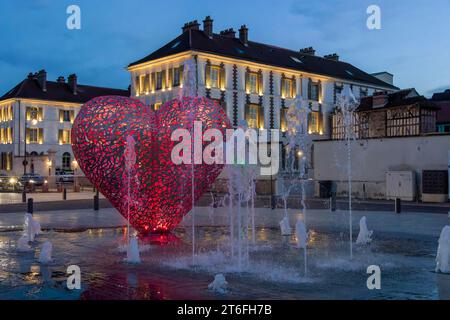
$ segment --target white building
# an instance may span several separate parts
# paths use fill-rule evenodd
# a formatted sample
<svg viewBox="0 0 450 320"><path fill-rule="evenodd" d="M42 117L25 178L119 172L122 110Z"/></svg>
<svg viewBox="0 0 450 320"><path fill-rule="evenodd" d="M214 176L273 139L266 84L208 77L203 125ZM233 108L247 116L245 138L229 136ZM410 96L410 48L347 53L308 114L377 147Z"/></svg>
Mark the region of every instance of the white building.
<svg viewBox="0 0 450 320"><path fill-rule="evenodd" d="M66 83L64 77L60 77L55 81L47 81L47 75L44 69L34 74L30 73L28 77L0 98L0 172L12 175L19 176L25 172L32 172L46 176L55 174L55 170L71 170L76 169L70 141L70 132L72 124L82 104L97 96L112 95L129 96L128 90L122 90L89 86L78 84L76 74L70 75ZM24 156L26 152L26 165L24 165Z"/></svg>
<svg viewBox="0 0 450 320"><path fill-rule="evenodd" d="M187 23L183 26L181 35L142 59L132 63L128 66L131 76L131 96L137 98L156 109L163 103L180 95L183 85L183 69L188 61L197 69L195 85L197 94L217 100L221 103L235 128L241 119L247 120L249 126L256 128L285 129L283 113L300 96L309 102L311 110L308 127L311 139L326 138L330 136L329 114L335 105L336 97L346 86L350 86L357 97L370 95L378 91L394 91L398 88L382 80L393 79L391 74L388 78L385 72L375 75L371 75L348 63L339 61L337 53L319 58L312 47L296 51L250 41L247 26L240 26L238 37L233 29L224 30L218 34L213 32L213 19L206 17L201 31L197 21ZM313 167L312 159L309 167Z"/></svg>

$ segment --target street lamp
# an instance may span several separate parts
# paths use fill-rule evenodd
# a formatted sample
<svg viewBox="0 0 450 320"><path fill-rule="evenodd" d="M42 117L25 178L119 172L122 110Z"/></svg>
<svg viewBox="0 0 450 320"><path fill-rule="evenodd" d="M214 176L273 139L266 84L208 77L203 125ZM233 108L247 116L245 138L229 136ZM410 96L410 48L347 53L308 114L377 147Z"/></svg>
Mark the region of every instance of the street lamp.
<svg viewBox="0 0 450 320"><path fill-rule="evenodd" d="M49 159L47 162L48 170L48 175L50 179L51 173L52 161Z"/></svg>
<svg viewBox="0 0 450 320"><path fill-rule="evenodd" d="M24 138L25 136L24 153L24 159L23 163L24 169L24 175L26 175L27 171L27 163L28 165L27 158L27 142L28 144L27 137L27 128L28 130L27 123L27 119L25 116L25 126L24 124L25 131ZM32 110L30 114L31 120L32 118L31 122L32 126L37 124L37 118L36 120L37 115L37 111L36 110ZM25 183L23 187L22 198L22 202L26 202L26 190L27 182L26 177L24 181Z"/></svg>
<svg viewBox="0 0 450 320"><path fill-rule="evenodd" d="M76 159L75 158L72 162L72 164L74 172L74 189L76 193L78 188L77 184L77 180L76 171L78 167L78 163Z"/></svg>

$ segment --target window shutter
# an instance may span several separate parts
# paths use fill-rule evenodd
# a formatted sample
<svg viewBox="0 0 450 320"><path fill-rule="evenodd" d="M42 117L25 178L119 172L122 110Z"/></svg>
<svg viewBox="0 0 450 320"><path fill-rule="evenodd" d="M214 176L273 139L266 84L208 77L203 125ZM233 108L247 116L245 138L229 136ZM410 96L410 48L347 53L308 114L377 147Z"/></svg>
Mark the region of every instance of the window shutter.
<svg viewBox="0 0 450 320"><path fill-rule="evenodd" d="M308 90L306 99L309 100L311 99L311 93L312 89L311 87L312 85L311 80L312 79L308 78Z"/></svg>
<svg viewBox="0 0 450 320"><path fill-rule="evenodd" d="M221 89L225 89L226 87L226 77L225 68L223 64L221 64L220 69L220 81L219 86Z"/></svg>
<svg viewBox="0 0 450 320"><path fill-rule="evenodd" d="M59 110L59 121L62 122L64 121L64 110Z"/></svg>
<svg viewBox="0 0 450 320"><path fill-rule="evenodd" d="M30 141L30 128L26 128L26 143L29 143Z"/></svg>
<svg viewBox="0 0 450 320"><path fill-rule="evenodd" d="M280 90L281 94L281 97L284 98L286 97L285 86L285 81L284 74L281 79L281 86Z"/></svg>
<svg viewBox="0 0 450 320"><path fill-rule="evenodd" d="M75 116L75 112L76 111L72 110L70 112L70 122L73 123L74 121Z"/></svg>
<svg viewBox="0 0 450 320"><path fill-rule="evenodd" d="M31 120L31 109L32 108L28 107L26 109L26 120Z"/></svg>
<svg viewBox="0 0 450 320"><path fill-rule="evenodd" d="M166 70L162 70L161 73L162 71L162 89L164 90L168 87L167 82L167 74Z"/></svg>
<svg viewBox="0 0 450 320"><path fill-rule="evenodd" d="M312 111L308 113L307 126L308 133L313 130L311 130L312 115Z"/></svg>
<svg viewBox="0 0 450 320"><path fill-rule="evenodd" d="M38 143L41 144L43 143L43 128L39 128L38 131Z"/></svg>
<svg viewBox="0 0 450 320"><path fill-rule="evenodd" d="M151 90L153 93L156 89L156 73L154 72L152 73L151 74Z"/></svg>
<svg viewBox="0 0 450 320"><path fill-rule="evenodd" d="M263 71L259 70L258 75L258 86L257 90L259 95L262 95L263 91L263 77L262 72Z"/></svg>
<svg viewBox="0 0 450 320"><path fill-rule="evenodd" d="M319 101L323 100L321 99L322 95L322 84L320 79L318 82L318 101Z"/></svg>
<svg viewBox="0 0 450 320"><path fill-rule="evenodd" d="M248 67L245 73L245 89L246 93L250 93L250 89L249 74L249 70Z"/></svg>
<svg viewBox="0 0 450 320"><path fill-rule="evenodd" d="M171 69L168 69L168 88L171 88L173 85L173 68L169 68Z"/></svg>
<svg viewBox="0 0 450 320"><path fill-rule="evenodd" d="M258 119L257 117L258 124L258 128L264 128L264 107L262 106L258 106Z"/></svg>
<svg viewBox="0 0 450 320"><path fill-rule="evenodd" d="M135 79L135 93L138 94L140 93L140 81L139 76L136 76Z"/></svg>
<svg viewBox="0 0 450 320"><path fill-rule="evenodd" d="M182 85L183 85L183 77L184 65L180 65L182 66L179 66L179 84Z"/></svg>
<svg viewBox="0 0 450 320"><path fill-rule="evenodd" d="M146 93L150 92L149 91L150 86L149 79L149 74L146 74L144 77L144 86L143 91Z"/></svg>
<svg viewBox="0 0 450 320"><path fill-rule="evenodd" d="M244 113L244 117L245 121L249 122L248 121L249 113L249 104L246 104L244 110L245 108ZM248 126L248 123L247 124Z"/></svg>
<svg viewBox="0 0 450 320"><path fill-rule="evenodd" d="M58 132L58 143L61 144L63 143L63 130L59 129Z"/></svg>
<svg viewBox="0 0 450 320"><path fill-rule="evenodd" d="M280 128L282 131L286 131L287 130L286 119L286 108L284 108L282 107L280 111Z"/></svg>
<svg viewBox="0 0 450 320"><path fill-rule="evenodd" d="M8 137L9 139L9 143L13 143L13 128L11 127L8 128L9 133Z"/></svg>
<svg viewBox="0 0 450 320"><path fill-rule="evenodd" d="M318 123L319 133L323 133L323 119L322 106L323 105L319 104L318 117Z"/></svg>
<svg viewBox="0 0 450 320"><path fill-rule="evenodd" d="M205 83L207 87L210 87L211 83L210 76L211 78L211 66L209 62L210 61L208 61L205 67Z"/></svg>
<svg viewBox="0 0 450 320"><path fill-rule="evenodd" d="M296 77L294 76L293 75L292 80L291 97L294 98L295 98L297 94L296 95L297 91L297 86Z"/></svg>
<svg viewBox="0 0 450 320"><path fill-rule="evenodd" d="M38 116L37 114L38 121L42 121L43 119L43 108L38 108Z"/></svg>

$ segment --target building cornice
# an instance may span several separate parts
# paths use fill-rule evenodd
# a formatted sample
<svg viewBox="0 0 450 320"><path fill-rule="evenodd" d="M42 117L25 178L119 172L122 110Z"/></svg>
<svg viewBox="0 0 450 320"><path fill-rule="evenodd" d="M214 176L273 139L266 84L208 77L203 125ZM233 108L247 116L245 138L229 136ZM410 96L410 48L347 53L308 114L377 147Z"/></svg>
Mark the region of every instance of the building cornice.
<svg viewBox="0 0 450 320"><path fill-rule="evenodd" d="M238 59L221 55L203 52L204 51L191 50L181 53L150 61L127 68L130 72L158 65L169 63L185 57L189 57L194 55L198 55L198 57L211 60L218 63L225 62L243 67L248 67L260 69L267 71L276 71L282 73L287 73L291 75L300 75L307 78L312 77L319 80L326 81L334 81L375 89L381 89L391 91L396 91L391 88L382 86L377 86L364 82L353 81L346 79L337 78L315 73L310 73L294 69L285 68L261 63L251 61L242 59Z"/></svg>
<svg viewBox="0 0 450 320"><path fill-rule="evenodd" d="M0 106L8 104L18 102L16 101L21 101L22 103L37 104L49 105L51 106L53 105L65 107L79 107L83 104L81 103L76 103L60 101L44 100L37 99L23 98L13 98L2 101L0 101Z"/></svg>

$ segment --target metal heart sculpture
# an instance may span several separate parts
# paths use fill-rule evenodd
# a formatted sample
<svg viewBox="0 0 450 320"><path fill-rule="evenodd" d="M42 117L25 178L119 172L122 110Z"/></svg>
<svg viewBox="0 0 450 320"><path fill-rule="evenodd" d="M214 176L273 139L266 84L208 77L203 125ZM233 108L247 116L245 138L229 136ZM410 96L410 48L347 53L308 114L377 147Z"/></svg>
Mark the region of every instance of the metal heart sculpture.
<svg viewBox="0 0 450 320"><path fill-rule="evenodd" d="M142 233L171 231L192 208L192 196L195 202L213 183L223 168L223 164L190 164L173 164L171 157L172 148L180 142L171 140L172 131L181 127L193 133L193 121L201 121L203 132L208 129L219 129L225 138L225 130L230 127L230 122L221 106L212 100L202 97L175 99L165 103L159 110L154 111L148 106L135 99L115 96L105 96L93 99L83 105L74 122L71 134L73 151L79 166L89 180L114 206L138 232ZM134 157L130 166L130 140ZM194 185L194 192L192 195L192 180ZM204 149L206 142L201 142Z"/></svg>

